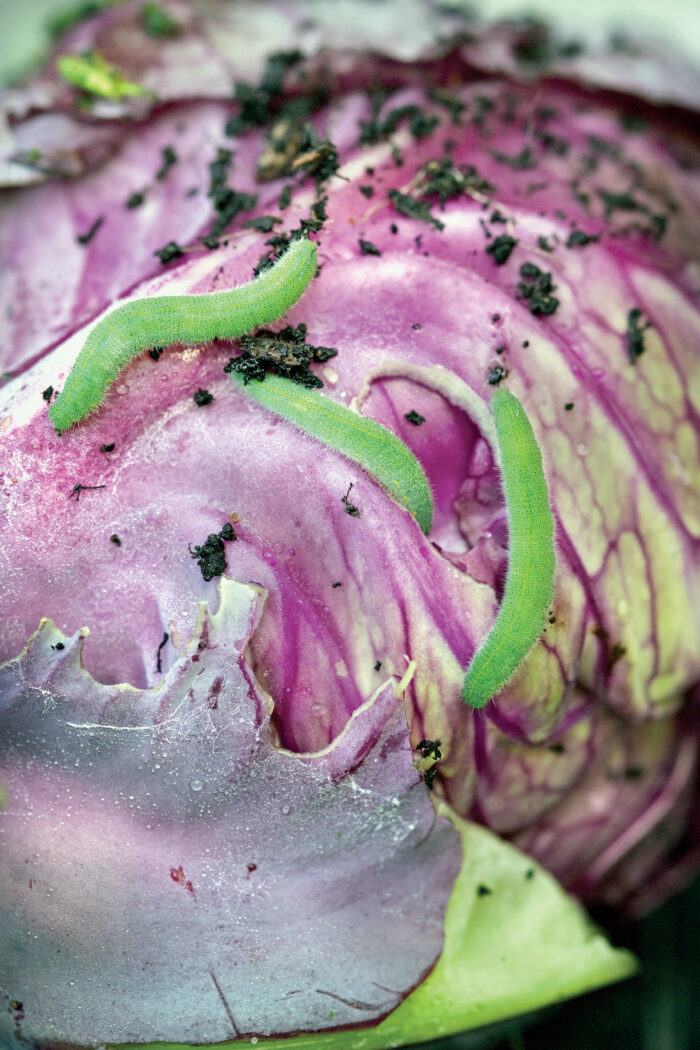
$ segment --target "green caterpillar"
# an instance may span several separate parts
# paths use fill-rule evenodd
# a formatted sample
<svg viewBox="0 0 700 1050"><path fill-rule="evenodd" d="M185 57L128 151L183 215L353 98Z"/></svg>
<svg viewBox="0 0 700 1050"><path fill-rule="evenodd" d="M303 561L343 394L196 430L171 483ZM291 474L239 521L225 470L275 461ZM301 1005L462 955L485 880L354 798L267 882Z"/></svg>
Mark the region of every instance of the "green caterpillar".
<svg viewBox="0 0 700 1050"><path fill-rule="evenodd" d="M177 343L202 344L217 338L232 339L279 319L295 304L307 288L316 272L316 245L306 237L292 241L287 251L272 267L250 282L228 291L186 296L157 296L133 300L114 310L92 329L67 378L63 390L49 410L49 418L60 434L87 416L100 405L109 386L132 359L149 348Z"/></svg>
<svg viewBox="0 0 700 1050"><path fill-rule="evenodd" d="M540 636L553 597L555 566L554 527L540 450L527 416L520 402L512 393L502 388L493 394L492 407L500 456L509 532L509 562L503 599L498 615L486 639L474 656L467 670L462 690L462 698L472 708L482 708L509 680Z"/></svg>
<svg viewBox="0 0 700 1050"><path fill-rule="evenodd" d="M398 504L406 507L415 518L424 533L428 534L432 525L433 501L427 477L415 456L403 442L383 426L346 408L324 395L277 376L267 375L263 381L252 380L246 385L242 375L232 372L232 377L239 387L261 404L348 458L360 464Z"/></svg>

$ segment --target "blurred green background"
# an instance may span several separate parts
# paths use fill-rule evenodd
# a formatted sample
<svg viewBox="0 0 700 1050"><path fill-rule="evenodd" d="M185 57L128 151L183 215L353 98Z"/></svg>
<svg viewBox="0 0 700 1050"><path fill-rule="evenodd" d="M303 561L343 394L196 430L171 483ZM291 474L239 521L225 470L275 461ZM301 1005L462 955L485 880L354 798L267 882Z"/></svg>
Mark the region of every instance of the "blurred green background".
<svg viewBox="0 0 700 1050"><path fill-rule="evenodd" d="M569 1002L525 1023L507 1025L479 1044L495 1050L700 1050L700 877L693 885L638 923L614 928L604 922L614 941L633 950L643 965L639 977ZM520 0L489 0L476 6L488 15L537 12L565 21L570 30L598 25L646 30L654 37L665 37L700 63L700 0L621 0L613 6L609 0L585 0L585 4L554 0L535 0L527 5ZM53 13L74 6L65 0L0 0L0 83L7 82L41 59L46 19ZM465 1050L474 1046L474 1036L466 1035L423 1045L423 1050Z"/></svg>

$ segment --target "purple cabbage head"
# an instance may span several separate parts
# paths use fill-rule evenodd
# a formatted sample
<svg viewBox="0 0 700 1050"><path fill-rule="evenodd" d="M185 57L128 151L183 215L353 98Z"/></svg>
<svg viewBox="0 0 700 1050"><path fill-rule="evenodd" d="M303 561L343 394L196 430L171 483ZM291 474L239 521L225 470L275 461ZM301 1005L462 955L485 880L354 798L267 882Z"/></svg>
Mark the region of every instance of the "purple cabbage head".
<svg viewBox="0 0 700 1050"><path fill-rule="evenodd" d="M633 963L592 930L575 899L639 915L690 876L700 853L699 733L700 623L700 153L691 118L699 78L674 55L569 40L530 20L487 28L437 4L190 1L116 4L64 30L43 73L5 96L0 215L3 388L0 392L0 988L0 1039L12 1050L285 1038L284 1046L360 1046L382 1048L488 1023L625 975ZM261 272L300 234L318 244L318 274L301 300L269 331L204 346L155 344L123 370L89 419L57 436L47 415L93 322L117 301L229 290ZM556 588L544 632L514 677L481 712L460 700L465 668L496 618L508 563L508 529L489 403L499 385L519 397L540 445L555 520ZM356 463L261 406L223 370L233 357L245 377L275 372L385 426L415 454L432 487L435 517L429 534ZM67 76L62 56L85 56L98 80Z"/></svg>

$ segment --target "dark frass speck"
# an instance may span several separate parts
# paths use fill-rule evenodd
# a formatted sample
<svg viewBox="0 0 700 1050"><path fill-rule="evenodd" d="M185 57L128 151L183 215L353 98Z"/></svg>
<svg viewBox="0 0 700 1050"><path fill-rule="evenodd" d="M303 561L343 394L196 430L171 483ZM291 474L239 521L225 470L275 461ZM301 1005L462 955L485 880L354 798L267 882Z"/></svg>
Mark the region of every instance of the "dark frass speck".
<svg viewBox="0 0 700 1050"><path fill-rule="evenodd" d="M491 255L496 265L503 265L508 259L518 243L517 239L506 234L503 234L496 237L485 249L487 254Z"/></svg>
<svg viewBox="0 0 700 1050"><path fill-rule="evenodd" d="M360 238L359 241L360 251L362 255L368 255L381 256L382 253L380 249L370 241Z"/></svg>
<svg viewBox="0 0 700 1050"><path fill-rule="evenodd" d="M171 169L178 161L178 157L175 151L171 146L167 145L162 149L161 154L162 158L161 165L154 177L159 181L163 181Z"/></svg>
<svg viewBox="0 0 700 1050"><path fill-rule="evenodd" d="M581 230L575 229L570 233L566 242L566 247L569 248L588 245L586 244L597 242L599 238L597 235L590 235Z"/></svg>
<svg viewBox="0 0 700 1050"><path fill-rule="evenodd" d="M210 533L203 545L194 547L193 551L190 547L190 556L197 561L204 580L209 581L216 576L222 575L226 568L226 557L224 547L224 541L231 541L237 538L231 523L226 523L218 534Z"/></svg>
<svg viewBox="0 0 700 1050"><path fill-rule="evenodd" d="M442 758L441 745L442 741L438 739L433 740L425 738L416 745L416 750L420 752L423 758L432 758L437 760Z"/></svg>
<svg viewBox="0 0 700 1050"><path fill-rule="evenodd" d="M350 492L353 487L353 483L350 483L347 491L343 497L340 498L344 506L345 512L351 516L355 517L359 517L360 512L358 507L351 503L349 499Z"/></svg>
<svg viewBox="0 0 700 1050"><path fill-rule="evenodd" d="M525 279L517 284L518 297L527 299L530 311L534 315L550 315L555 312L559 304L559 300L550 293L556 289L550 273L541 271L534 263L523 263L520 268L520 275Z"/></svg>
<svg viewBox="0 0 700 1050"><path fill-rule="evenodd" d="M425 418L416 411L411 409L409 412L405 414L404 418L409 422L416 426L420 426L421 424L425 422Z"/></svg>
<svg viewBox="0 0 700 1050"><path fill-rule="evenodd" d="M642 315L641 309L635 307L630 310L628 314L626 334L627 338L629 362L634 365L645 349L644 340L644 332L651 326L649 322L645 324L640 323Z"/></svg>
<svg viewBox="0 0 700 1050"><path fill-rule="evenodd" d="M184 250L174 241L170 241L161 249L155 251L154 253L160 260L163 265L184 256Z"/></svg>
<svg viewBox="0 0 700 1050"><path fill-rule="evenodd" d="M488 378L487 380L490 386L498 386L502 380L506 378L508 374L507 369L499 363L493 366L489 371Z"/></svg>
<svg viewBox="0 0 700 1050"><path fill-rule="evenodd" d="M157 658L156 665L157 673L162 673L162 668L161 661L162 651L169 639L169 634L165 631L163 637L158 647L157 652Z"/></svg>

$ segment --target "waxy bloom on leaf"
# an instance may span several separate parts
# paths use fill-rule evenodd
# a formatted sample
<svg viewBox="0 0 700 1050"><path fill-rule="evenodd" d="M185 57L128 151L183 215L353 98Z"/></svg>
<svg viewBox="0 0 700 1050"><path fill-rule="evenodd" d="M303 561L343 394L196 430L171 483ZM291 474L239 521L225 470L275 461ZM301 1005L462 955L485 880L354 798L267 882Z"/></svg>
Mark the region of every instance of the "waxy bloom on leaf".
<svg viewBox="0 0 700 1050"><path fill-rule="evenodd" d="M673 56L572 42L531 21L488 28L431 3L173 2L112 4L64 30L43 73L5 98L0 217L3 386L0 404L0 1043L12 1050L261 1040L259 1045L383 1049L495 1022L628 975L636 964L591 926L579 902L640 914L691 874L700 853L699 733L700 435L700 153L690 118L699 78Z"/></svg>

